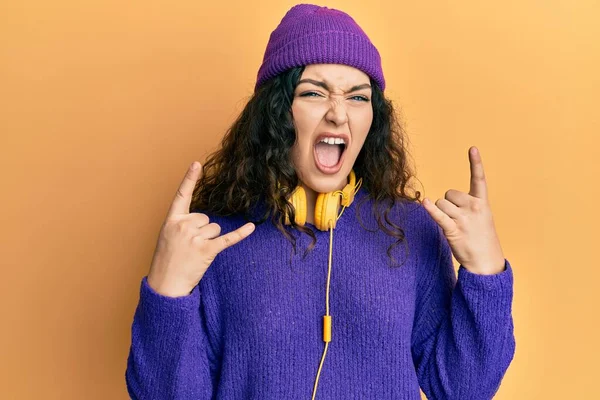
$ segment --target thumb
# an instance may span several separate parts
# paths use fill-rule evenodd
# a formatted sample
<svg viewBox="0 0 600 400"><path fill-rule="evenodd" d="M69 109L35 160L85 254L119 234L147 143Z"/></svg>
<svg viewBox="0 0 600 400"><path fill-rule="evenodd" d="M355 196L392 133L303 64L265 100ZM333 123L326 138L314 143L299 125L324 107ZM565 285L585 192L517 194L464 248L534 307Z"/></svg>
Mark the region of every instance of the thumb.
<svg viewBox="0 0 600 400"><path fill-rule="evenodd" d="M255 228L255 223L249 222L236 230L223 235L213 239L212 240L214 247L215 252L218 253L236 244L247 237L254 232Z"/></svg>

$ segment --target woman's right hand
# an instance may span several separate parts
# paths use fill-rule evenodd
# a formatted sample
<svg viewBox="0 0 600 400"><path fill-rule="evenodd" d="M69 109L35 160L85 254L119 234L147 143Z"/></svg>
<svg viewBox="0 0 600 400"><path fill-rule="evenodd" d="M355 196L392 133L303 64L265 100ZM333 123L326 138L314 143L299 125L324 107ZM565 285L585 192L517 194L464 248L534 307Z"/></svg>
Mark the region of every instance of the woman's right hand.
<svg viewBox="0 0 600 400"><path fill-rule="evenodd" d="M201 165L195 161L187 171L171 205L166 218L161 228L147 280L148 284L158 293L170 297L188 296L198 283L218 253L242 240L251 234L255 228L254 224L249 222L238 229L220 237L221 228L217 223L209 223L209 217L202 213L190 213L189 210L193 191L197 182L201 175Z"/></svg>

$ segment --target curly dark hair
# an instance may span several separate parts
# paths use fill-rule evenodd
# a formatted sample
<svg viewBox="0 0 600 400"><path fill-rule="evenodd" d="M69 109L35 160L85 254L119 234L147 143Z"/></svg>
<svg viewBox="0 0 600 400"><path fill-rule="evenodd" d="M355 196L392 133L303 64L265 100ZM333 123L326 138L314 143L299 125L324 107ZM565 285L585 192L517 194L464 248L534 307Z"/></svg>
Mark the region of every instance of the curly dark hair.
<svg viewBox="0 0 600 400"><path fill-rule="evenodd" d="M291 149L295 142L296 136L291 109L295 89L305 67L301 66L287 70L266 82L256 89L240 114L223 137L220 148L209 155L203 167L203 174L197 183L191 201L190 210L197 209L220 216L242 214L245 220L260 224L270 219L292 244L294 254L296 250L296 237L292 234L294 228L309 235L313 239L304 256L315 247L316 236L310 227L296 225L294 221L294 208L288 200L299 180L291 160ZM420 201L420 192L416 191L414 196L407 194L409 180L414 176L407 159L409 155L405 143L407 139L403 128L399 122L391 101L386 98L375 81L371 79L372 93L373 121L362 148L358 155L353 168L369 196L364 196L359 206L370 197L373 201L372 209L380 229L397 239L387 250L387 255L393 260L391 250L403 241L405 236L401 227L390 220L389 213L398 200ZM262 217L252 219L252 211L257 204L265 204ZM284 225L286 212L292 222L290 226ZM387 207L383 212L379 206L387 203Z"/></svg>

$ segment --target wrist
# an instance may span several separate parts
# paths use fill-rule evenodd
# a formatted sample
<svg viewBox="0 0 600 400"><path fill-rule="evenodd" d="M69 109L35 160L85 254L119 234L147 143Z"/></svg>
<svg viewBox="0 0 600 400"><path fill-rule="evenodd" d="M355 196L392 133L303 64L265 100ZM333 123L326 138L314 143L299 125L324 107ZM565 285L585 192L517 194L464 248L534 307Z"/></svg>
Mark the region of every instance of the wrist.
<svg viewBox="0 0 600 400"><path fill-rule="evenodd" d="M148 285L157 293L163 296L170 297L179 297L186 296L190 295L193 289L188 286L168 281L164 279L160 279L150 274L147 278Z"/></svg>

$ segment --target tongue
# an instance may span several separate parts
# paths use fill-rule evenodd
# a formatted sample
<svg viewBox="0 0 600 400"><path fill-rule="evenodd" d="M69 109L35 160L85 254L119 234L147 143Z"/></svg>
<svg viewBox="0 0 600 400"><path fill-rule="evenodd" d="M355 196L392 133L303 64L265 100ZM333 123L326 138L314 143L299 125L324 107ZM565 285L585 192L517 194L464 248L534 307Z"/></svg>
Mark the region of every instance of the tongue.
<svg viewBox="0 0 600 400"><path fill-rule="evenodd" d="M327 167L331 167L335 166L339 162L342 152L342 146L333 144L335 145L328 144L324 142L319 142L316 146L316 153L319 163Z"/></svg>

